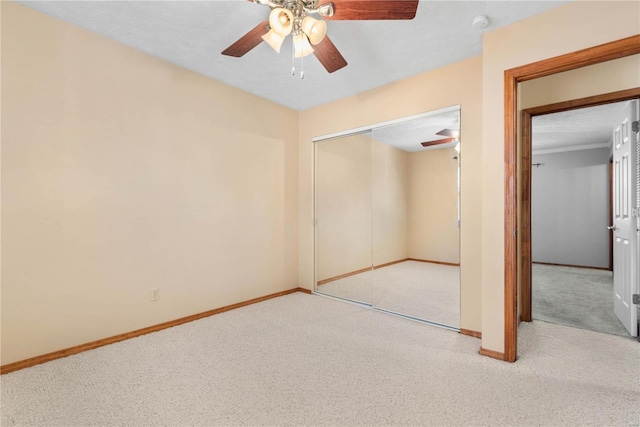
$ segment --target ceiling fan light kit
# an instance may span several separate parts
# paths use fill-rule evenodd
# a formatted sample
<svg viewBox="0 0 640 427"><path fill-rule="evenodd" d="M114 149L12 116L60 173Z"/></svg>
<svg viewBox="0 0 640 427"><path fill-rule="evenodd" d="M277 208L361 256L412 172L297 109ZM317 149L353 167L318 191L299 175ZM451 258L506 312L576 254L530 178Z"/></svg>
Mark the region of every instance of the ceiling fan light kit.
<svg viewBox="0 0 640 427"><path fill-rule="evenodd" d="M316 14L325 19L340 20L383 20L396 19L409 20L415 17L419 0L335 0L320 4L321 0L248 0L254 3L272 8L267 25L260 24L223 51L221 54L236 57L241 57L263 41L267 42L278 54L284 40L291 33L293 37L293 58L301 58L313 53L330 74L346 66L347 62L327 35L327 23L322 19L315 19L309 15ZM295 63L291 72L295 75ZM301 79L305 75L301 71Z"/></svg>
<svg viewBox="0 0 640 427"><path fill-rule="evenodd" d="M271 30L266 34L261 37L268 44L277 52L279 53L283 42L285 38L285 36Z"/></svg>
<svg viewBox="0 0 640 427"><path fill-rule="evenodd" d="M294 58L301 58L310 54L314 52L314 51L308 38L305 34L301 33L293 36L294 54Z"/></svg>
<svg viewBox="0 0 640 427"><path fill-rule="evenodd" d="M268 33L262 36L262 39L270 45L275 51L279 53L282 44L286 36L292 32L294 19L293 14L290 10L281 8L274 8L269 15L269 29Z"/></svg>
<svg viewBox="0 0 640 427"><path fill-rule="evenodd" d="M324 38L326 34L327 29L327 25L325 21L321 20L317 20L307 15L302 21L301 28L303 33L306 34L309 39L309 41L312 45L316 45L320 43Z"/></svg>
<svg viewBox="0 0 640 427"><path fill-rule="evenodd" d="M282 8L276 8L271 11L269 18L269 23L271 30L283 36L285 36L291 33L294 25L294 17L292 11Z"/></svg>

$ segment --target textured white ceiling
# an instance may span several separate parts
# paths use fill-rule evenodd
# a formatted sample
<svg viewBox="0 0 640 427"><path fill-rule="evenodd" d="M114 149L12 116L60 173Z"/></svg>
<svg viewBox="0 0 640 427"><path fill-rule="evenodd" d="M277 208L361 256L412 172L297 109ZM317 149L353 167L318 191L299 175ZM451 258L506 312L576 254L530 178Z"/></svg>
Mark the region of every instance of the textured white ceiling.
<svg viewBox="0 0 640 427"><path fill-rule="evenodd" d="M483 33L559 6L568 1L420 1L415 19L410 21L328 21L328 34L350 65L329 75L313 55L304 59L305 80L291 76L291 46L286 41L279 55L264 42L241 58L223 56L219 53L268 16L269 8L243 0L167 1L23 1L21 4L118 41L155 56L296 110L303 110L349 96L464 59L481 54L481 37ZM472 18L482 14L487 15L491 23L483 31L471 28Z"/></svg>
<svg viewBox="0 0 640 427"><path fill-rule="evenodd" d="M532 147L535 153L547 150L560 151L565 151L583 148L590 148L605 147L611 141L614 124L619 120L628 101L538 116L532 117Z"/></svg>

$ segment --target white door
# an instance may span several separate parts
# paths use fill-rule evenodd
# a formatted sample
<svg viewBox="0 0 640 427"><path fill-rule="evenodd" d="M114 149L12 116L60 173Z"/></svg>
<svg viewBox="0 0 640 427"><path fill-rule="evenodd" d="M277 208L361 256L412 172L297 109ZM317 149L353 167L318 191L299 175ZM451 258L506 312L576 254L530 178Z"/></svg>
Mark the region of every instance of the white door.
<svg viewBox="0 0 640 427"><path fill-rule="evenodd" d="M636 168L637 134L632 131L632 122L636 120L637 101L630 101L627 106L622 117L614 124L613 139L614 185L614 249L614 290L613 294L615 314L632 336L637 336L637 308L632 302L632 295L637 292L637 260L636 256L637 236L636 207Z"/></svg>

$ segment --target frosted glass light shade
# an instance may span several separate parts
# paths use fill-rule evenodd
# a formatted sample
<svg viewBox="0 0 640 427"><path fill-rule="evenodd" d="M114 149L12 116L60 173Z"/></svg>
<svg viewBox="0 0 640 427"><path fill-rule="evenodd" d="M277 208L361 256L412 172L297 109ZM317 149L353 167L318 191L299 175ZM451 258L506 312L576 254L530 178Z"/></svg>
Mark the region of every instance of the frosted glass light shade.
<svg viewBox="0 0 640 427"><path fill-rule="evenodd" d="M306 56L314 52L314 51L307 37L304 33L300 33L293 37L295 53L294 54L295 57L298 58Z"/></svg>
<svg viewBox="0 0 640 427"><path fill-rule="evenodd" d="M281 35L277 33L272 30L268 30L270 31L266 34L262 36L262 39L272 47L276 52L280 53L281 46L284 40L285 36Z"/></svg>
<svg viewBox="0 0 640 427"><path fill-rule="evenodd" d="M271 12L269 16L269 23L271 30L280 35L284 37L291 33L293 27L293 23L294 19L293 14L290 10L282 8L274 8Z"/></svg>
<svg viewBox="0 0 640 427"><path fill-rule="evenodd" d="M316 45L321 42L324 38L326 34L327 29L327 25L325 21L321 20L317 20L307 15L302 21L301 28L303 32L307 35L309 41L312 45Z"/></svg>

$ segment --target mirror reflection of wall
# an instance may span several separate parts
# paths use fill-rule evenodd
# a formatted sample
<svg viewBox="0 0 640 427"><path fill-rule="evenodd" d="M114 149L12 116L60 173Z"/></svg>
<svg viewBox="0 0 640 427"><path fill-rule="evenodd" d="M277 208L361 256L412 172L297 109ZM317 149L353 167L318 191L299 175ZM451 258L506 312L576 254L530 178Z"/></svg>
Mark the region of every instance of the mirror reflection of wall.
<svg viewBox="0 0 640 427"><path fill-rule="evenodd" d="M316 222L316 281L334 296L364 303L371 303L372 235L371 231L372 217L371 199L372 195L371 131L328 140L316 144L315 164Z"/></svg>
<svg viewBox="0 0 640 427"><path fill-rule="evenodd" d="M369 304L378 309L417 318L455 329L459 328L459 173L460 121L459 108L455 107L380 126L374 126L369 132L316 141L316 292Z"/></svg>

